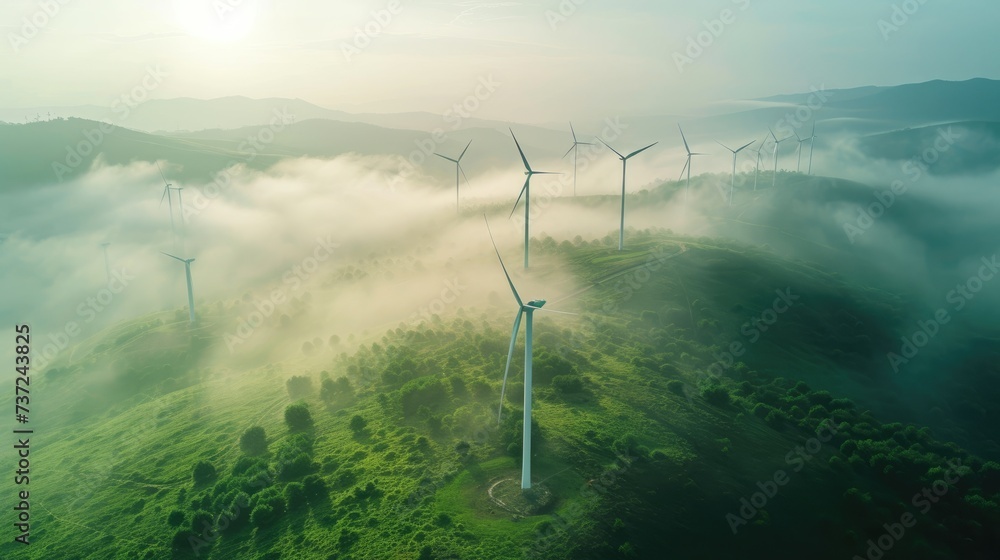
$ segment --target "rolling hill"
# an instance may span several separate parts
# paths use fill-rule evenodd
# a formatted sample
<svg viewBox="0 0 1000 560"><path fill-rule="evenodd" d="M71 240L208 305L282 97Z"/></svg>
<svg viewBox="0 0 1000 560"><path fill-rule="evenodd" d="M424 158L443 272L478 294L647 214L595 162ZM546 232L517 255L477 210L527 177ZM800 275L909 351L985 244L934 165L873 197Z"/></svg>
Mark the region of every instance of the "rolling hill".
<svg viewBox="0 0 1000 560"><path fill-rule="evenodd" d="M137 318L90 339L39 376L41 431L45 433L45 459L32 486L38 557L125 558L245 558L632 558L685 550L686 557L772 558L822 543L827 555L860 555L907 511L920 521L892 543L894 553L920 558L957 553L964 558L990 558L1000 541L1000 465L989 460L1000 452L982 433L961 432L983 455L940 438L938 429L907 421L906 407L890 399L895 384L885 373L884 356L910 318L907 301L767 250L717 239L680 237L663 231L632 231L629 251L617 252L607 239L566 241L535 239L538 276L568 268L585 287L552 303L583 315L540 317L536 334L535 475L555 498L542 510L528 511L490 499L489 488L518 472L520 368L515 364L503 420L497 425L496 408L509 319L507 306L470 308L346 340L321 332L290 337L276 323L255 346L281 348L282 359L265 365L251 355L238 361L224 351L223 334L251 305L236 299L204 305L199 328L189 329L180 311ZM985 384L999 373L987 359L968 383ZM367 281L358 272L327 287L346 291ZM995 402L977 399L974 388L963 405L996 413ZM319 308L299 301L289 313L292 324ZM944 484L934 503L909 498ZM262 427L265 442L250 445L247 431ZM74 473L88 483L69 487L60 481ZM311 421L290 420L305 404ZM817 523L815 503L826 504Z"/></svg>

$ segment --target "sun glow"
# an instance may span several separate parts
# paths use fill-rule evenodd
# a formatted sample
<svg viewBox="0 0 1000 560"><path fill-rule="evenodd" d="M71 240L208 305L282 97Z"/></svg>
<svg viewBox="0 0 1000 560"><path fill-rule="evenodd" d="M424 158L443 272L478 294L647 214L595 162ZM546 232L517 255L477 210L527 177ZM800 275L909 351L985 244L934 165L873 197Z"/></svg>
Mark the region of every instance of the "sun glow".
<svg viewBox="0 0 1000 560"><path fill-rule="evenodd" d="M257 19L260 0L172 0L175 21L186 33L205 40L223 43L233 43L243 39L252 32Z"/></svg>

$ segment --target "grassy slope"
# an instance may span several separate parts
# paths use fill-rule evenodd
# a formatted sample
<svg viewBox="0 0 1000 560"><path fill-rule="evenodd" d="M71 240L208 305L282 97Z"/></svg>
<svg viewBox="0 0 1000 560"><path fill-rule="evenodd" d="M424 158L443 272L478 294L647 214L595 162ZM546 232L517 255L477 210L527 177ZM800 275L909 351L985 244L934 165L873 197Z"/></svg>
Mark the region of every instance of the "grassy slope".
<svg viewBox="0 0 1000 560"><path fill-rule="evenodd" d="M886 428L872 415L776 378L803 379L838 396L854 391L872 359L880 359L898 319L891 297L855 288L806 264L786 261L746 247L640 233L624 254L602 245L537 243L551 266L564 261L594 287L576 295L586 313L579 319L548 316L536 323L536 420L539 431L534 474L559 496L552 512L521 520L487 501L484 490L495 477L518 475L520 368L515 359L504 423L496 428L495 407L506 344L507 309L460 313L459 317L390 333L352 353L323 358L321 368L351 381L354 393L325 402L315 393L306 398L314 419L312 459L330 494L264 525L226 533L201 555L214 558L520 558L533 549L546 558L657 556L668 545L682 557L777 554L787 546L835 538L828 551L862 553L864 540L898 512L892 504L920 488L891 486L878 455L837 451L843 441L867 439L880 446L905 431L892 475L916 485L930 465L964 452L898 426ZM41 386L49 422L36 458L33 558L186 558L185 551L170 551L174 532L166 518L175 508L185 512L185 527L197 508L217 515L228 509L213 493L214 482L226 480L241 454L237 439L248 426L261 425L268 433L272 469L280 446L289 441L281 410L291 401L283 383L316 363L296 360L255 369L232 370L208 353L221 343L209 327L223 318L204 317L205 328L193 335L167 315L123 324L79 349ZM834 415L850 435L823 450L750 528L733 538L723 517L785 463L785 454L804 442L821 420ZM774 290L788 286L802 297L720 380L704 375L721 350L742 337L739 326L772 303ZM945 520L962 502L940 509L918 537L897 545L916 555L943 525L958 536L983 534ZM219 472L216 481L195 486L190 471L198 460L209 460ZM561 395L549 383L554 374L581 378L583 391ZM867 491L875 500L836 506L851 486ZM987 471L968 475L988 498L994 480ZM356 413L369 421L366 430L354 433L347 424ZM706 400L712 387L723 387L730 403ZM987 500L971 514L996 516L996 504ZM817 528L804 524L818 509L824 512ZM459 440L471 443L468 456L455 451ZM100 406L82 409L80 395L86 395ZM13 544L2 544L0 557L11 553ZM841 330L839 321L862 326Z"/></svg>

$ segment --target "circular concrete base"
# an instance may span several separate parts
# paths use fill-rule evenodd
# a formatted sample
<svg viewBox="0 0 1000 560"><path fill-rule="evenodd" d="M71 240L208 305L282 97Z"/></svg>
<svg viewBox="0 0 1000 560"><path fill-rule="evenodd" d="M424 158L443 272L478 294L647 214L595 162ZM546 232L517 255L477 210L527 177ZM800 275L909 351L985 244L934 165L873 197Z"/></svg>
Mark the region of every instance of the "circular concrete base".
<svg viewBox="0 0 1000 560"><path fill-rule="evenodd" d="M524 517L543 513L554 501L553 493L543 485L535 484L529 489L525 490L521 489L520 479L508 478L502 478L491 481L488 490L489 497L497 506L515 515Z"/></svg>

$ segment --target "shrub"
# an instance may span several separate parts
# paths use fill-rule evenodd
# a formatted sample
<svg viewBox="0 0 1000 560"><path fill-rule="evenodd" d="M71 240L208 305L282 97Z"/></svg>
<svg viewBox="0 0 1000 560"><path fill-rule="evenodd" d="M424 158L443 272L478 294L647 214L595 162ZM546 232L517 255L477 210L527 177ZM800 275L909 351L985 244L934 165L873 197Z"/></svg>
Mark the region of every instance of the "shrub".
<svg viewBox="0 0 1000 560"><path fill-rule="evenodd" d="M552 385L556 392L560 394L568 394L583 392L583 384L580 378L575 375L559 375L552 378Z"/></svg>
<svg viewBox="0 0 1000 560"><path fill-rule="evenodd" d="M251 502L254 506L265 505L269 506L276 514L280 514L284 512L286 507L286 503L284 497L277 487L270 487L251 497Z"/></svg>
<svg viewBox="0 0 1000 560"><path fill-rule="evenodd" d="M293 399L297 399L307 397L313 393L312 381L309 377L302 375L299 376L293 376L286 381L286 389L289 395Z"/></svg>
<svg viewBox="0 0 1000 560"><path fill-rule="evenodd" d="M285 486L284 493L284 498L287 504L288 509L290 512L298 510L306 505L306 496L304 484L297 482L290 482Z"/></svg>
<svg viewBox="0 0 1000 560"><path fill-rule="evenodd" d="M408 382L400 388L400 401L402 405L404 415L410 417L415 414L422 404L431 408L448 402L448 394L444 383L436 377L422 377Z"/></svg>
<svg viewBox="0 0 1000 560"><path fill-rule="evenodd" d="M212 515L206 511L202 510L198 510L193 514L190 529L193 533L200 535L204 531L206 527L212 527L214 524L214 520Z"/></svg>
<svg viewBox="0 0 1000 560"><path fill-rule="evenodd" d="M352 431L356 433L359 433L364 430L367 426L367 421L360 415L356 414L350 419L349 426Z"/></svg>
<svg viewBox="0 0 1000 560"><path fill-rule="evenodd" d="M319 475L311 474L313 475L306 476L303 482L306 498L308 502L313 504L320 503L327 497L327 487L325 482Z"/></svg>
<svg viewBox="0 0 1000 560"><path fill-rule="evenodd" d="M731 395L727 389L718 385L712 385L702 389L701 394L706 401L716 406L727 406L731 401Z"/></svg>
<svg viewBox="0 0 1000 560"><path fill-rule="evenodd" d="M636 436L630 433L621 436L612 443L612 450L619 454L630 454L631 451L635 450L638 444Z"/></svg>
<svg viewBox="0 0 1000 560"><path fill-rule="evenodd" d="M301 477L311 473L315 469L310 456L305 453L300 453L289 460L285 460L280 463L279 470L279 477L284 480L289 480Z"/></svg>
<svg viewBox="0 0 1000 560"><path fill-rule="evenodd" d="M183 530L178 530L174 535L171 541L172 548L176 551L183 551L189 547L189 538L195 537L189 531Z"/></svg>
<svg viewBox="0 0 1000 560"><path fill-rule="evenodd" d="M276 518L276 514L273 508L266 504L261 504L253 509L250 516L250 520L252 524L258 527L261 527Z"/></svg>
<svg viewBox="0 0 1000 560"><path fill-rule="evenodd" d="M196 485L208 482L215 478L217 473L215 467L210 463L206 461L200 461L194 465L192 473L193 479Z"/></svg>
<svg viewBox="0 0 1000 560"><path fill-rule="evenodd" d="M308 405L304 403L295 403L286 407L284 415L285 421L291 431L304 431L313 427L313 420L308 409Z"/></svg>
<svg viewBox="0 0 1000 560"><path fill-rule="evenodd" d="M174 527L178 527L183 524L186 517L184 511L175 509L176 510L171 511L168 517L167 521L170 526Z"/></svg>
<svg viewBox="0 0 1000 560"><path fill-rule="evenodd" d="M671 380L666 385L667 389L675 394L683 396L684 392L684 383L678 380Z"/></svg>
<svg viewBox="0 0 1000 560"><path fill-rule="evenodd" d="M267 444L265 431L263 427L258 426L254 426L244 431L240 438L240 446L244 453L252 456L257 455L261 455L267 452Z"/></svg>

